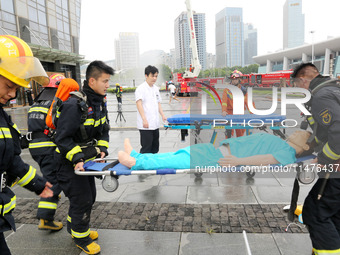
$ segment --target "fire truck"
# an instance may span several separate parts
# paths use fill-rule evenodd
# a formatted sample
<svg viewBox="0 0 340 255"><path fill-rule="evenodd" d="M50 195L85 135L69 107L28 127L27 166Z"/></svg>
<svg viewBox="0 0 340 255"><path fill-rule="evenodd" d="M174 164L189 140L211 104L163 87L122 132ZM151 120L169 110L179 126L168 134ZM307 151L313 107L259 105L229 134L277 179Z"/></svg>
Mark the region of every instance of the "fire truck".
<svg viewBox="0 0 340 255"><path fill-rule="evenodd" d="M179 73L176 73L173 78L174 82L179 88L178 96L197 96L199 90L197 86L199 86L197 78L201 70L201 65L199 61L196 40L196 36L193 16L193 12L192 12L190 0L185 1L187 9L187 16L190 34L190 46L192 54L191 55L191 62L190 67L183 74Z"/></svg>
<svg viewBox="0 0 340 255"><path fill-rule="evenodd" d="M287 70L283 71L280 71L263 74L256 74L254 73L246 75L243 75L242 79L242 83L246 86L255 87L276 87L285 86L290 87L294 84L291 83L290 75L291 75L293 71L291 70Z"/></svg>

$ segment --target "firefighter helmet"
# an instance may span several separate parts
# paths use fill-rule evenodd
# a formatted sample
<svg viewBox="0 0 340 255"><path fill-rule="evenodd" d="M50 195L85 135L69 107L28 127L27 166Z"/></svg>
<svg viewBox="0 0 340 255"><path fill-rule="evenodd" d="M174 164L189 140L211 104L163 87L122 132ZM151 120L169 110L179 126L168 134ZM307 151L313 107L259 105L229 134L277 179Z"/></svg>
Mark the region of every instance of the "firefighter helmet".
<svg viewBox="0 0 340 255"><path fill-rule="evenodd" d="M120 86L120 84L118 83L114 84L117 86Z"/></svg>
<svg viewBox="0 0 340 255"><path fill-rule="evenodd" d="M9 35L0 35L0 75L4 76L4 77L18 85L26 88L30 88L29 84L31 80L34 80L40 84L45 85L49 83L49 79L46 73L39 60L34 57L31 49L28 44L21 39L15 36Z"/></svg>
<svg viewBox="0 0 340 255"><path fill-rule="evenodd" d="M233 79L237 78L241 78L242 74L243 75L240 71L236 70L234 70L231 75L230 77Z"/></svg>
<svg viewBox="0 0 340 255"><path fill-rule="evenodd" d="M61 80L65 79L66 77L64 75L57 73L55 74L53 74L49 77L50 81L48 85L45 87L49 87L58 88L58 86Z"/></svg>

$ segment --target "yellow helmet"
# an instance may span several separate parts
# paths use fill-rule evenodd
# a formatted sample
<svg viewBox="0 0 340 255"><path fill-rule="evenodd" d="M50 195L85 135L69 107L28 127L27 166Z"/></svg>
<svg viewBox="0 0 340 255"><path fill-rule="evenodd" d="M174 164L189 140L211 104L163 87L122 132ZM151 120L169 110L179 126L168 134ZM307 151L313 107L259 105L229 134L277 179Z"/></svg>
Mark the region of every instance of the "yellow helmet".
<svg viewBox="0 0 340 255"><path fill-rule="evenodd" d="M121 84L117 83L114 85L118 86Z"/></svg>
<svg viewBox="0 0 340 255"><path fill-rule="evenodd" d="M46 73L39 60L33 56L33 54L28 44L21 39L15 36L9 35L0 35L0 75L1 75L18 85L27 88L31 87L29 84L32 79L39 83L39 84L46 85L49 83L49 79Z"/></svg>

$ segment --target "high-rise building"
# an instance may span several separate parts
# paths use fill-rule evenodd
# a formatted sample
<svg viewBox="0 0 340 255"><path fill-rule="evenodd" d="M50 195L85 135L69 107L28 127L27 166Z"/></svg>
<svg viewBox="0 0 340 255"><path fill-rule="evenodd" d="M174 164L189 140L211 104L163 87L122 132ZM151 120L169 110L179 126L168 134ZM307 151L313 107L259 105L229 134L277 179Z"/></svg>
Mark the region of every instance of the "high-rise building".
<svg viewBox="0 0 340 255"><path fill-rule="evenodd" d="M286 0L286 1L283 7L283 49L292 48L303 45L304 43L305 21L305 17L302 13L302 0Z"/></svg>
<svg viewBox="0 0 340 255"><path fill-rule="evenodd" d="M184 67L189 69L191 62L190 34L190 32L187 17L187 12L182 12L175 20L175 48L176 64L176 68L179 69ZM195 28L198 57L203 70L206 69L206 37L205 14L203 13L194 13L193 15Z"/></svg>
<svg viewBox="0 0 340 255"><path fill-rule="evenodd" d="M140 63L139 44L139 37L138 33L130 32L121 32L119 35L119 39L115 39L115 46L116 66L117 70L130 69L138 68Z"/></svg>
<svg viewBox="0 0 340 255"><path fill-rule="evenodd" d="M0 33L4 35L8 34L18 36L29 44L35 57L39 59L47 73L54 72L64 73L68 77L76 79L79 83L81 82L80 69L80 64L84 61L84 56L79 55L80 14L81 12L81 0L0 0ZM37 93L37 85L32 83L34 95Z"/></svg>
<svg viewBox="0 0 340 255"><path fill-rule="evenodd" d="M216 48L216 67L223 67L244 66L244 49L243 26L243 12L242 8L230 8L228 7L216 14L215 18L216 28L215 26Z"/></svg>
<svg viewBox="0 0 340 255"><path fill-rule="evenodd" d="M252 24L245 24L244 27L244 61L245 65L255 64L253 63L255 63L253 59L252 58L253 56L257 56L257 29L254 28Z"/></svg>

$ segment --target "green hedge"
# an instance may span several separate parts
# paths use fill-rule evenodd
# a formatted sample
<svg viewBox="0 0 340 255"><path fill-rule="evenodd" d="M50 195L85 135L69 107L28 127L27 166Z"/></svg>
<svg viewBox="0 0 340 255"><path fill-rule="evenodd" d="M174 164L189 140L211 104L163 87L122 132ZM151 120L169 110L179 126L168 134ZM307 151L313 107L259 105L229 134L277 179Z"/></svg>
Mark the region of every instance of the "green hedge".
<svg viewBox="0 0 340 255"><path fill-rule="evenodd" d="M127 88L123 88L123 94L126 93L135 92L136 88L137 87L129 87ZM110 88L106 91L109 93L115 93L115 88ZM160 91L165 91L165 89L160 89Z"/></svg>

